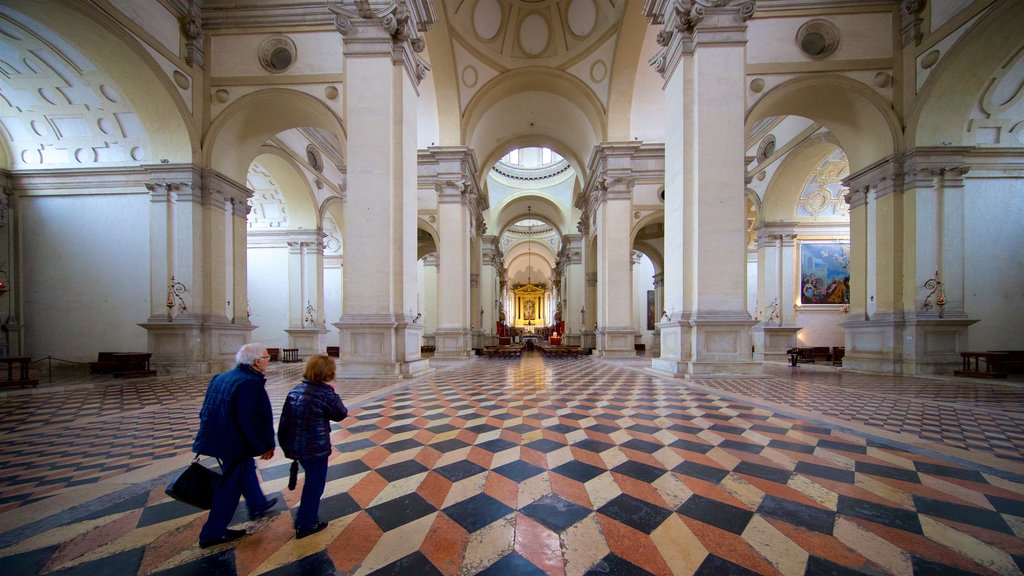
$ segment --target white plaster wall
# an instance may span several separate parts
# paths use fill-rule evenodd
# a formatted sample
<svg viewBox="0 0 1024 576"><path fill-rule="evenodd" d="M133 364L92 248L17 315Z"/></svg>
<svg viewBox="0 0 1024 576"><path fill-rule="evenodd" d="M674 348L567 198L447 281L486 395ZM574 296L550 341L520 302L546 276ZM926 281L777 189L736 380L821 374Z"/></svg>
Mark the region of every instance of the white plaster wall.
<svg viewBox="0 0 1024 576"><path fill-rule="evenodd" d="M647 256L643 256L632 268L633 280L633 308L634 328L641 336L640 342L646 345L648 352L653 345L653 331L647 331L647 290L654 290L653 280L654 270L653 264ZM656 317L660 312L656 310L655 323L660 320Z"/></svg>
<svg viewBox="0 0 1024 576"><path fill-rule="evenodd" d="M802 347L829 346L844 346L844 331L838 324L848 319L848 315L839 310L832 309L820 310L804 307L798 312L795 323L803 328L797 334L798 345Z"/></svg>
<svg viewBox="0 0 1024 576"><path fill-rule="evenodd" d="M758 264L756 254L752 257L748 256L747 267L747 309L752 318L757 314L757 301L758 279Z"/></svg>
<svg viewBox="0 0 1024 576"><path fill-rule="evenodd" d="M335 264L325 264L324 273L324 316L326 327L328 331L324 336L325 346L339 346L339 331L333 324L340 320L342 312L342 280L343 268Z"/></svg>
<svg viewBox="0 0 1024 576"><path fill-rule="evenodd" d="M252 315L250 319L251 323L257 326L252 335L252 341L264 343L267 347L288 348L288 335L285 331L288 326L288 280L289 276L288 259L288 249L284 247L250 247L247 252L248 296Z"/></svg>
<svg viewBox="0 0 1024 576"><path fill-rule="evenodd" d="M24 299L24 354L37 358L48 355L72 361L94 361L99 351L147 351L147 332L136 324L146 321L149 315L149 194L145 194L32 197L19 199L22 223L22 292ZM0 299L0 312L7 313L5 302Z"/></svg>
<svg viewBox="0 0 1024 576"><path fill-rule="evenodd" d="M1024 279L1024 207L1024 180L995 179L987 180L968 179L965 212L965 252L969 255L965 263L965 283L964 308L969 317L981 320L969 328L969 347L973 350L1024 350L1024 332L1021 328L1021 321L1024 317L1024 300L1021 296Z"/></svg>
<svg viewBox="0 0 1024 576"><path fill-rule="evenodd" d="M259 34L213 35L211 39L212 48L207 51L211 61L211 75L215 77L248 76L266 76L267 72L261 67L258 56L260 45L268 38L279 35L279 33L257 33ZM302 74L340 74L344 72L344 60L342 54L342 36L335 31L323 32L290 32L286 34L296 45L295 59L284 75Z"/></svg>

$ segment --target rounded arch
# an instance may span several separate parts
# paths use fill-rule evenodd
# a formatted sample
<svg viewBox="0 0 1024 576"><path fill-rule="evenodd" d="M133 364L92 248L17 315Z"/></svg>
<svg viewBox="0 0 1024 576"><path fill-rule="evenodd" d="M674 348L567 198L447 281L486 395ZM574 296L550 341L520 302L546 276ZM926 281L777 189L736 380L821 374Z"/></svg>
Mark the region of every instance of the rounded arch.
<svg viewBox="0 0 1024 576"><path fill-rule="evenodd" d="M439 233L436 227L425 218L421 216L417 218L417 229L430 236L433 243L432 249L426 248L418 240L417 253L417 260L433 252L436 252L440 244L439 239Z"/></svg>
<svg viewBox="0 0 1024 576"><path fill-rule="evenodd" d="M337 225L341 226L344 212L344 202L343 198L336 196L330 196L320 206L318 210L317 225L318 229L323 229L323 222L328 215L332 218Z"/></svg>
<svg viewBox="0 0 1024 576"><path fill-rule="evenodd" d="M832 74L817 76L805 76L788 81L767 92L748 112L746 122L747 133L762 119L772 116L794 115L809 118L827 127L835 136L846 153L850 163L851 172L856 172L902 149L900 124L887 102L867 86L848 78Z"/></svg>
<svg viewBox="0 0 1024 576"><path fill-rule="evenodd" d="M191 122L191 114L177 87L144 47L120 24L81 3L75 2L37 2L33 0L4 0L0 9L34 21L32 28L45 27L82 54L92 63L110 77L123 97L131 104L146 136L148 147L143 163L154 163L165 160L170 163L191 164L197 159L199 147L199 138Z"/></svg>
<svg viewBox="0 0 1024 576"><path fill-rule="evenodd" d="M1024 5L1020 2L1005 2L988 13L950 48L947 56L941 60L921 89L917 104L907 117L907 141L914 146L937 146L946 142L956 146L973 146L977 142L968 130L972 112L981 105L982 94L988 88L995 88L994 74L1008 64L1008 60L1019 59L1024 48L1024 35L1020 34L1021 24L1024 19ZM1015 93L1020 97L1020 88Z"/></svg>
<svg viewBox="0 0 1024 576"><path fill-rule="evenodd" d="M509 227L518 221L529 216L535 219L546 223L553 227L561 237L565 235L566 220L560 207L555 201L534 191L526 191L526 192L510 197L495 217L495 224L498 231L496 236L501 237Z"/></svg>
<svg viewBox="0 0 1024 576"><path fill-rule="evenodd" d="M766 222L799 220L796 210L809 175L816 170L825 159L842 148L828 134L818 134L802 142L787 154L765 189L760 212L761 219Z"/></svg>
<svg viewBox="0 0 1024 576"><path fill-rule="evenodd" d="M556 137L547 135L520 135L511 137L498 141L489 154L479 166L484 167L480 172L478 185L483 186L487 178L487 174L491 167L512 150L519 148L538 147L547 147L564 158L576 174L576 189L582 186L584 173L582 160L568 144Z"/></svg>
<svg viewBox="0 0 1024 576"><path fill-rule="evenodd" d="M302 127L315 127L334 133L344 144L345 134L342 121L325 103L310 95L293 89L271 88L243 96L229 106L215 119L208 132L203 147L204 163L222 174L239 182L243 181L249 164L266 141L273 136L288 129Z"/></svg>
<svg viewBox="0 0 1024 576"><path fill-rule="evenodd" d="M271 175L278 186L288 208L289 228L294 229L321 229L321 221L314 193L298 164L289 156L280 149L272 146L262 146L252 162L261 166Z"/></svg>
<svg viewBox="0 0 1024 576"><path fill-rule="evenodd" d="M632 249L637 250L645 254L653 263L656 273L662 272L664 264L663 246L664 242L664 213L660 211L646 215L635 223L631 231L630 241ZM656 235L659 231L653 226L661 224L660 236ZM656 239L661 237L660 247Z"/></svg>
<svg viewBox="0 0 1024 576"><path fill-rule="evenodd" d="M560 142L558 152L567 158L575 158L577 165L606 134L606 115L603 105L590 88L574 76L559 70L535 67L528 67L510 71L500 75L483 86L470 102L463 117L463 133L469 146L475 149L480 158L500 158L501 154L495 156L497 149L511 145L514 140L530 145L543 145L547 142ZM518 135L499 142L494 137L505 134Z"/></svg>

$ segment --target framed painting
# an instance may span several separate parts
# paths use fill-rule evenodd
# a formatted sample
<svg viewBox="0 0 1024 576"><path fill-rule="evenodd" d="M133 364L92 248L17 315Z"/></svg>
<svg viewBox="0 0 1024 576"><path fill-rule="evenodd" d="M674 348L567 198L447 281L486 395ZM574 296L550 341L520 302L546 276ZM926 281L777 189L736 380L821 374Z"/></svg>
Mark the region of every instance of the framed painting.
<svg viewBox="0 0 1024 576"><path fill-rule="evenodd" d="M647 290L647 330L652 332L655 328L655 290Z"/></svg>
<svg viewBox="0 0 1024 576"><path fill-rule="evenodd" d="M801 305L838 305L849 304L849 242L816 242L811 241L799 243L800 270L799 301Z"/></svg>

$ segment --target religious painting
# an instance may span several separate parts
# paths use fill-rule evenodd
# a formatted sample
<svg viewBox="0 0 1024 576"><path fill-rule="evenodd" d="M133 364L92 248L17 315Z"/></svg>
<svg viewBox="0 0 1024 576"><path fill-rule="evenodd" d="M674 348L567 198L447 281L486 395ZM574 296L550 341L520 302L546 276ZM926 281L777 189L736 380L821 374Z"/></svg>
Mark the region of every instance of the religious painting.
<svg viewBox="0 0 1024 576"><path fill-rule="evenodd" d="M647 330L652 331L655 329L655 290L647 290Z"/></svg>
<svg viewBox="0 0 1024 576"><path fill-rule="evenodd" d="M850 303L849 288L849 242L801 242L799 247L800 265L800 295L799 302L803 305L841 305Z"/></svg>

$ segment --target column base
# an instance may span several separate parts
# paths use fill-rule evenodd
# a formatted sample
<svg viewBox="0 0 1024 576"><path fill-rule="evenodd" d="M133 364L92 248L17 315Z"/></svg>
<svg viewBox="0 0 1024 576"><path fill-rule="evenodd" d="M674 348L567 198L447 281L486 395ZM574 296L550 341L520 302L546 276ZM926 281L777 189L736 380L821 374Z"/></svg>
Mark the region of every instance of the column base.
<svg viewBox="0 0 1024 576"><path fill-rule="evenodd" d="M322 341L322 335L328 333L327 329L323 327L317 328L290 328L284 330L288 335L289 347L299 349L299 355L304 357L314 354L325 353L325 346Z"/></svg>
<svg viewBox="0 0 1024 576"><path fill-rule="evenodd" d="M912 375L949 375L961 366L960 352L968 350L968 326L978 322L963 315L941 318L933 314L900 318L895 315L888 314L868 320L850 320L841 324L845 331L846 352L843 361L843 370Z"/></svg>
<svg viewBox="0 0 1024 576"><path fill-rule="evenodd" d="M599 328L597 332L597 345L596 356L604 358L620 358L635 357L636 355L634 344L635 342L636 332L631 328Z"/></svg>
<svg viewBox="0 0 1024 576"><path fill-rule="evenodd" d="M435 346L434 358L455 359L467 359L472 356L471 343L471 334L469 329L443 329L439 328L434 331Z"/></svg>
<svg viewBox="0 0 1024 576"><path fill-rule="evenodd" d="M661 356L653 359L649 371L655 374L677 378L757 377L762 375L761 363L752 359L751 346L751 327L758 323L743 315L728 315L720 318L699 318L665 322L657 325L661 333Z"/></svg>
<svg viewBox="0 0 1024 576"><path fill-rule="evenodd" d="M429 361L420 357L420 344L423 327L403 320L399 322L389 315L345 315L335 326L339 329L340 363L337 379L387 379L410 378L424 374L430 369Z"/></svg>
<svg viewBox="0 0 1024 576"><path fill-rule="evenodd" d="M250 324L234 324L227 322L201 322L190 318L183 321L170 321L155 319L138 325L147 330L147 349L153 354L150 364L151 368L165 374L193 376L218 372L233 368L235 364L235 355L241 346L248 343L252 332L256 327Z"/></svg>
<svg viewBox="0 0 1024 576"><path fill-rule="evenodd" d="M755 361L765 361L784 362L788 361L788 350L797 346L797 333L803 328L799 326L767 326L763 324L753 327L752 334L755 351L753 357Z"/></svg>

